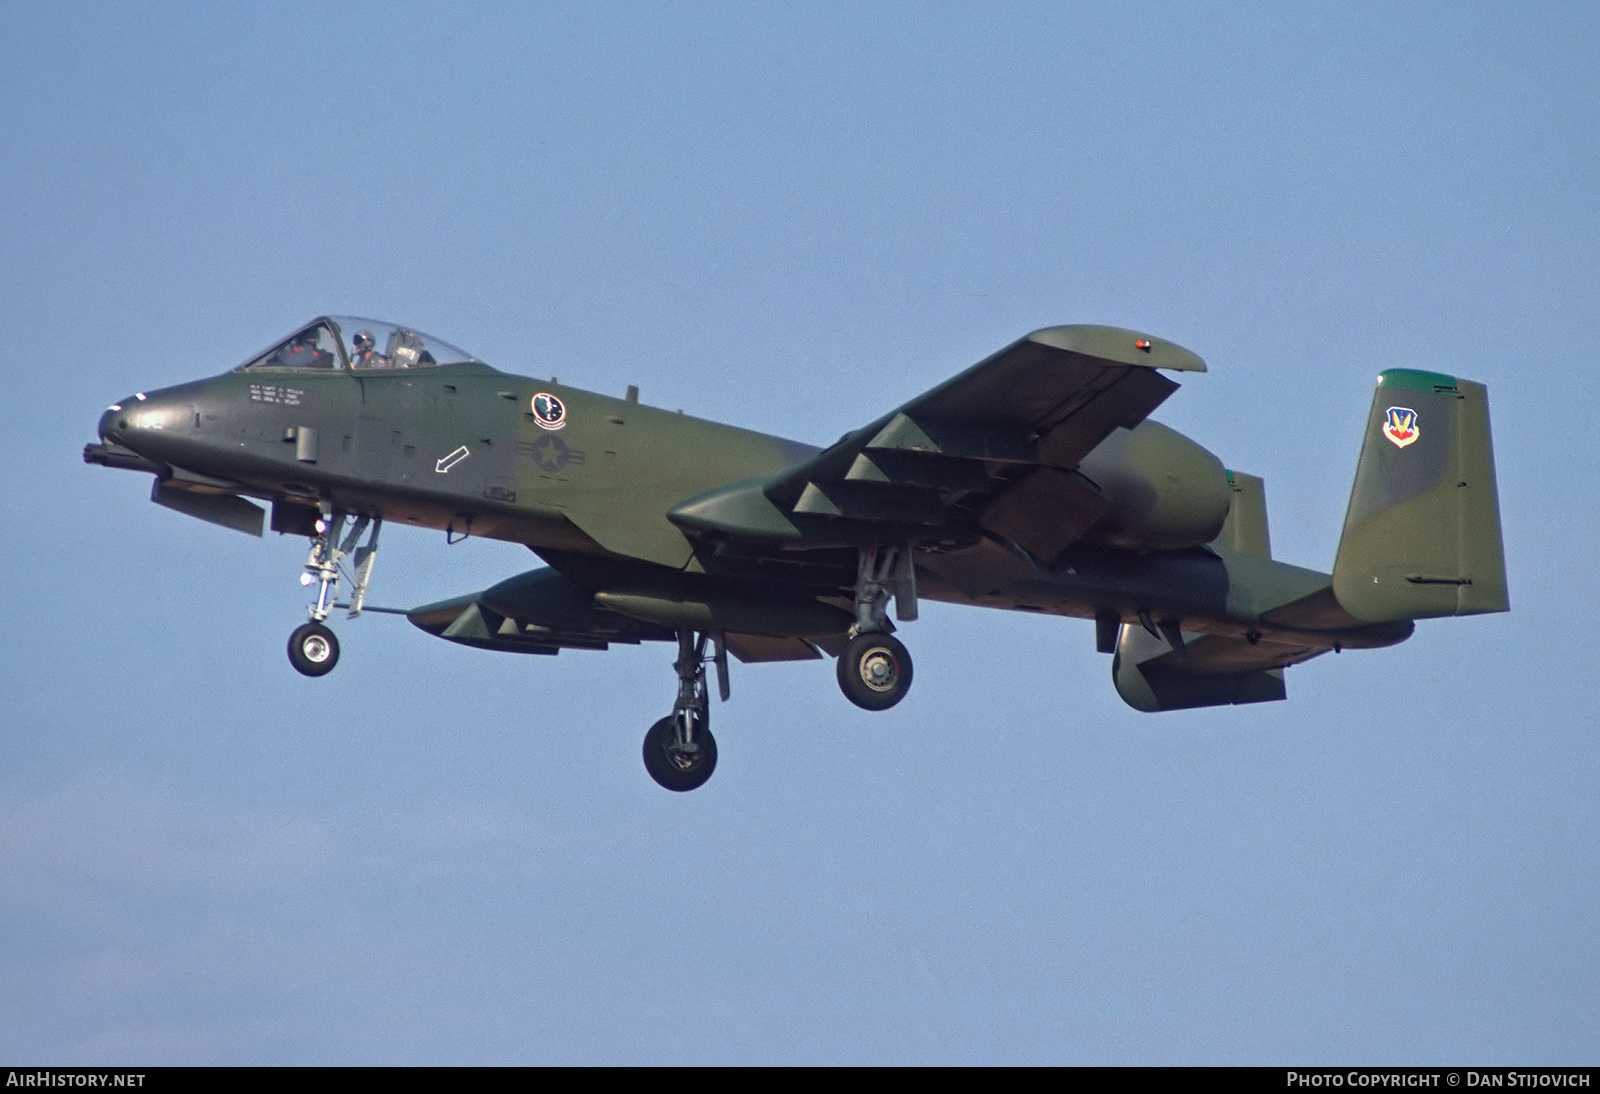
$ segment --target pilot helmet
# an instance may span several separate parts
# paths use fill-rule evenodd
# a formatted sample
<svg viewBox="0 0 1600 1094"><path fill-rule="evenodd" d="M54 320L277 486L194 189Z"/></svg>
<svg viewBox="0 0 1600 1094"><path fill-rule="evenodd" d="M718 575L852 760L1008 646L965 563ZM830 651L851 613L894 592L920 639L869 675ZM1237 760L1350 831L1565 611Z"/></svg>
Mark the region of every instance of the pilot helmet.
<svg viewBox="0 0 1600 1094"><path fill-rule="evenodd" d="M373 347L375 343L374 335L369 331L363 330L356 333L354 337L354 345L357 351L362 352L370 351Z"/></svg>

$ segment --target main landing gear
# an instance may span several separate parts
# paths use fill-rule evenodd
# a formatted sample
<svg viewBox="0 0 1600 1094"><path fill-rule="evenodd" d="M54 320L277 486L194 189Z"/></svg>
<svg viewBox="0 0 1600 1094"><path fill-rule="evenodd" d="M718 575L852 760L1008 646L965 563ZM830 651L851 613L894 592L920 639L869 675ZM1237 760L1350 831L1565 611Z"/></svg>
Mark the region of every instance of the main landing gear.
<svg viewBox="0 0 1600 1094"><path fill-rule="evenodd" d="M306 586L319 584L317 602L308 609L312 620L293 631L288 644L289 661L298 672L311 677L322 676L332 671L339 659L339 642L324 621L336 606L338 586L341 576L340 564L348 557L352 560L349 618L355 618L361 613L376 556L382 519L365 516L353 517L324 503L317 521L301 583ZM362 535L370 529L366 543L358 546Z"/></svg>
<svg viewBox="0 0 1600 1094"><path fill-rule="evenodd" d="M909 653L904 645L892 636L884 633L863 633L851 638L837 660L837 678L844 695L857 706L870 711L885 710L897 704L908 692L912 679L913 666Z"/></svg>
<svg viewBox="0 0 1600 1094"><path fill-rule="evenodd" d="M680 792L696 789L711 777L717 763L717 746L709 728L709 697L706 685L706 665L711 662L716 669L720 697L724 702L730 697L726 652L721 634L680 630L678 634L679 652L675 667L679 680L679 693L671 715L656 722L647 733L643 745L643 759L647 771L658 784L667 789Z"/></svg>
<svg viewBox="0 0 1600 1094"><path fill-rule="evenodd" d="M856 621L847 644L837 660L837 677L841 690L852 703L866 710L879 711L895 706L908 693L913 677L912 659L905 646L889 633L893 629L886 611L892 588L897 616L902 621L911 621L917 618L917 599L913 564L910 547L862 548L855 591Z"/></svg>

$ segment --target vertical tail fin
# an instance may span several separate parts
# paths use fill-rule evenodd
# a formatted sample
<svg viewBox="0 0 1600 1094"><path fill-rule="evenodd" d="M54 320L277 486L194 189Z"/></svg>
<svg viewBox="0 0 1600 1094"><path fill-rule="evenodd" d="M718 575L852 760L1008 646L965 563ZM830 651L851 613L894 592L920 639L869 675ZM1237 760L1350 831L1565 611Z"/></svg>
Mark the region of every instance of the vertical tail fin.
<svg viewBox="0 0 1600 1094"><path fill-rule="evenodd" d="M1262 559L1271 559L1270 539L1263 478L1229 469L1226 474L1231 496L1228 514L1213 546L1222 545L1234 551Z"/></svg>
<svg viewBox="0 0 1600 1094"><path fill-rule="evenodd" d="M1333 593L1345 611L1363 623L1505 611L1509 607L1486 389L1483 385L1435 373L1398 369L1380 374L1332 577Z"/></svg>

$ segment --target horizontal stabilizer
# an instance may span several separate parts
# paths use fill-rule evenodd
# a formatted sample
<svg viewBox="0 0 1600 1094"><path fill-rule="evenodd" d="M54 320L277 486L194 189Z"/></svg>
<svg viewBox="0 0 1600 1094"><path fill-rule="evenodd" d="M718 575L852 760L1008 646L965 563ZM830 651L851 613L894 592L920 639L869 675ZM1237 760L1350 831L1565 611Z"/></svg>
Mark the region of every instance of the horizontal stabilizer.
<svg viewBox="0 0 1600 1094"><path fill-rule="evenodd" d="M1183 649L1174 649L1171 639L1150 634L1142 626L1125 624L1120 627L1112 668L1114 684L1120 696L1131 707L1144 713L1272 701L1287 698L1282 667L1262 668L1250 667L1265 663L1279 666L1303 660L1325 651L1321 648L1275 646L1216 636L1182 635Z"/></svg>

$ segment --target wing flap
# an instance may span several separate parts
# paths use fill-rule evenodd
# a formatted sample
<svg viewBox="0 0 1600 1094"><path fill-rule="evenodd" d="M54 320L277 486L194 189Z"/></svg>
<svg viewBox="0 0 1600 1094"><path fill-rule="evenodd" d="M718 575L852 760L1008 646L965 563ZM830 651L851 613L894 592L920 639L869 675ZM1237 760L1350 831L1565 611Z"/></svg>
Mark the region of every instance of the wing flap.
<svg viewBox="0 0 1600 1094"><path fill-rule="evenodd" d="M1037 447L1039 462L1070 469L1118 427L1131 429L1142 421L1179 386L1155 372L1124 367L1114 372L1109 383L1085 394L1084 398L1058 417L1057 421L1040 437Z"/></svg>
<svg viewBox="0 0 1600 1094"><path fill-rule="evenodd" d="M1073 542L1106 513L1110 506L1109 501L1079 476L1051 467L1042 466L1034 469L1012 487L994 500L982 513L980 524L985 530L1009 540L1044 562L1051 563Z"/></svg>
<svg viewBox="0 0 1600 1094"><path fill-rule="evenodd" d="M802 638L783 638L728 632L724 637L727 649L742 663L758 663L784 661L817 660L823 656L816 646Z"/></svg>

